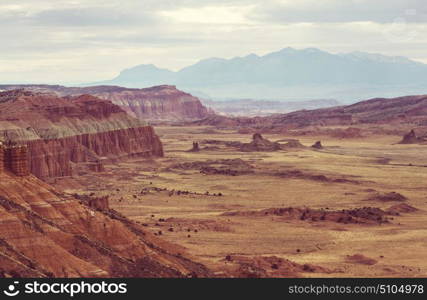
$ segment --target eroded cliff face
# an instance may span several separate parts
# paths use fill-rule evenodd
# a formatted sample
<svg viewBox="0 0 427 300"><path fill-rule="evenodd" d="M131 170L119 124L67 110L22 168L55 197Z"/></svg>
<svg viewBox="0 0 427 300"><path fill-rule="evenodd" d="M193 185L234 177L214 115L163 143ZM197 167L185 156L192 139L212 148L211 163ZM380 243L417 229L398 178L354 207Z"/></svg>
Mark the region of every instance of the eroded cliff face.
<svg viewBox="0 0 427 300"><path fill-rule="evenodd" d="M109 101L103 100L90 95L84 95L73 97L59 97L53 94L37 93L24 90L11 90L13 91L0 92L0 136L16 141L24 140L45 139L54 139L78 135L96 133L131 128L143 127L147 125L144 121L136 119L130 116L122 109Z"/></svg>
<svg viewBox="0 0 427 300"><path fill-rule="evenodd" d="M47 140L33 140L27 142L28 148L30 167L30 172L40 178L68 176L73 175L72 163L86 163L102 165L102 161L111 158L117 159L131 157L163 157L163 151L162 143L150 125L144 127L132 128L91 134L87 134L57 139ZM93 169L93 171L103 171L101 166L101 170L97 169Z"/></svg>
<svg viewBox="0 0 427 300"><path fill-rule="evenodd" d="M54 93L59 96L67 96L92 95L105 100L109 100L130 114L130 115L145 121L166 121L171 122L197 120L205 118L209 115L209 111L201 102L198 98L179 90L174 86L168 85L164 85L141 89L129 88L125 88L117 86L105 86L75 87L68 87L52 85L1 85L2 89L10 90L24 88L29 91L33 91Z"/></svg>
<svg viewBox="0 0 427 300"><path fill-rule="evenodd" d="M172 277L198 276L202 277L212 275L205 267L186 258L182 248L163 241L154 236L136 223L109 209L105 199L93 201L85 198L78 199L73 196L59 193L50 186L31 175L24 177L19 177L3 171L0 175L0 276L29 277Z"/></svg>
<svg viewBox="0 0 427 300"><path fill-rule="evenodd" d="M11 140L28 147L28 153L27 158L30 171L39 178L69 176L73 174L73 166L77 163L87 163L89 168L93 171L103 171L102 161L130 157L163 157L162 143L152 127L137 119L130 116L119 107L108 101L87 95L61 98L51 94L43 94L20 90L6 92L0 93L0 139Z"/></svg>
<svg viewBox="0 0 427 300"><path fill-rule="evenodd" d="M131 114L140 119L149 120L179 121L188 120L195 120L204 118L208 116L208 112L207 108L203 106L199 99L177 89L173 86L164 85L145 89L129 89L117 88L116 90L104 91L101 90L93 94L99 97L109 100L118 105Z"/></svg>

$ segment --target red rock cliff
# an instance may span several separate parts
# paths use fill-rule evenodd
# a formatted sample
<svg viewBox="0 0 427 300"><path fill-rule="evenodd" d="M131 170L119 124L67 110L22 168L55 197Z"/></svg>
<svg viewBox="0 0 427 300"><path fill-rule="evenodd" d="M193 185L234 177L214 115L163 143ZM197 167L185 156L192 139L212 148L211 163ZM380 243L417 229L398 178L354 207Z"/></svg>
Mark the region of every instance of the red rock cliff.
<svg viewBox="0 0 427 300"><path fill-rule="evenodd" d="M14 90L0 93L0 139L17 141L28 146L29 170L39 178L63 176L71 176L74 163L89 162L92 169L102 170L101 159L113 159L129 157L136 157L163 156L163 150L161 142L151 126L147 126L144 122L130 116L122 109L109 101L100 99L89 95L62 98L53 94L37 93L21 90ZM22 158L19 164L23 164Z"/></svg>
<svg viewBox="0 0 427 300"><path fill-rule="evenodd" d="M16 146L14 147L6 148L4 152L4 165L6 169L8 169L16 175L19 176L29 176L30 172L28 165L28 161L29 159L28 154L28 150L26 146Z"/></svg>
<svg viewBox="0 0 427 300"><path fill-rule="evenodd" d="M30 168L31 172L40 178L51 177L72 176L72 163L89 162L99 161L99 157L115 158L134 157L163 157L163 151L162 143L150 125L144 127L132 128L98 133L94 134L87 134L57 139L47 140L36 140L28 141Z"/></svg>

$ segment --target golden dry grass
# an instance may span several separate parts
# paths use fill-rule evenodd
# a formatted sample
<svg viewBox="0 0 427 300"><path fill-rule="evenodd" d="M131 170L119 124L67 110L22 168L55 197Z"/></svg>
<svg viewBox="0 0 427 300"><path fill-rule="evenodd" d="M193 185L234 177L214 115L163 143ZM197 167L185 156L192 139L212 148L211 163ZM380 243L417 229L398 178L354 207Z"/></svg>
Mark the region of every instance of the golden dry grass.
<svg viewBox="0 0 427 300"><path fill-rule="evenodd" d="M69 191L92 192L110 195L112 207L135 220L145 223L154 232L161 231L163 238L186 247L193 257L218 270L224 267L224 258L229 254L275 256L289 259L298 263L309 263L328 268L330 273L304 273L302 276L375 277L427 276L427 212L427 146L413 145L392 145L400 139L396 136L373 136L357 139L339 139L323 136L298 138L304 145L309 146L319 139L326 148L317 152L309 148L295 151L261 152L240 152L234 149L221 147L217 150L194 153L185 151L191 148L192 142L211 139L248 142L252 136L239 134L229 131L213 131L203 127L161 127L156 129L165 146L165 158L150 161L144 160L134 160L116 164L107 165L107 173L81 176L75 179L82 186ZM396 203L368 200L377 192L392 192L397 192L409 198L406 203L419 209L416 213L405 213L394 218L390 224L376 225L344 224L328 222L314 222L286 219L281 217L221 216L223 212L286 207L300 207L340 209L370 206L385 209ZM241 158L254 166L257 173L237 176L217 175L203 175L197 170L170 169L176 163L224 159ZM301 178L282 178L273 174L279 170L299 170L306 173L358 181L341 183L319 181ZM142 189L151 187L165 188L169 190L186 190L199 193L223 193L222 197L202 195L169 195L168 191L141 193ZM358 254L374 259L377 263L370 265L349 261L346 256ZM291 137L277 134L264 136L273 141ZM384 164L384 158L391 160ZM167 220L159 223L159 218Z"/></svg>

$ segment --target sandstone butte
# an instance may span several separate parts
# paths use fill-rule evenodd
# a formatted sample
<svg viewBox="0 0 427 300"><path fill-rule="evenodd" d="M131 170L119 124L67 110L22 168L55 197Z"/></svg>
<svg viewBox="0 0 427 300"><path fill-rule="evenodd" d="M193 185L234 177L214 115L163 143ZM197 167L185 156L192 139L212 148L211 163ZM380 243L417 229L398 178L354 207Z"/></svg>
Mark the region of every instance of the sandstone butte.
<svg viewBox="0 0 427 300"><path fill-rule="evenodd" d="M151 126L140 120L130 116L122 109L109 101L88 95L61 97L51 94L41 93L22 90L13 90L0 93L0 140L13 141L28 147L28 160L30 172L40 178L66 176L72 175L73 165L77 163L87 163L93 170L102 169L102 161L106 160L132 156L137 157L163 156L163 150L161 142Z"/></svg>
<svg viewBox="0 0 427 300"><path fill-rule="evenodd" d="M9 90L25 88L23 89L39 92L45 92L54 93L59 96L77 96L86 94L95 96L102 99L109 100L127 112L132 116L147 121L165 121L170 122L199 120L207 117L210 113L200 100L192 95L179 90L175 86L165 85L141 89L112 86L71 87L67 87L56 85L0 85L0 89Z"/></svg>

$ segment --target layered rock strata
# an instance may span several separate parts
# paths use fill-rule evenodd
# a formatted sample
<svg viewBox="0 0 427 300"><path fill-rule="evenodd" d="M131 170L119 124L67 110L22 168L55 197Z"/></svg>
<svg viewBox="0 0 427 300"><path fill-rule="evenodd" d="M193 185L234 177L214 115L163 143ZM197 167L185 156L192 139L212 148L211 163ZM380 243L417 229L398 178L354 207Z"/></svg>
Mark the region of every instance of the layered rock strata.
<svg viewBox="0 0 427 300"><path fill-rule="evenodd" d="M178 89L174 86L170 85L164 85L141 89L113 86L66 87L54 85L1 85L0 89L10 90L15 89L25 89L31 91L49 93L53 93L59 96L67 96L92 95L102 99L108 100L115 104L133 116L143 120L156 121L185 121L202 119L207 117L210 112L202 103L199 99Z"/></svg>
<svg viewBox="0 0 427 300"><path fill-rule="evenodd" d="M187 277L191 276L204 277L213 275L204 266L189 259L182 248L158 239L140 225L109 209L107 198L79 199L74 196L60 193L50 186L33 176L19 177L9 172L2 172L0 176L0 277Z"/></svg>
<svg viewBox="0 0 427 300"><path fill-rule="evenodd" d="M46 140L36 140L28 141L30 168L31 172L40 178L50 177L69 176L73 175L72 168L73 163L79 163L88 162L93 167L95 171L102 171L103 167L100 158L106 159L110 158L119 159L117 158L163 156L163 148L160 140L150 125L143 127L125 129L94 134L88 134L80 135L58 139Z"/></svg>
<svg viewBox="0 0 427 300"><path fill-rule="evenodd" d="M73 174L73 164L78 163L87 163L88 167L95 171L103 171L102 161L128 157L140 157L163 156L163 150L161 142L151 126L147 126L144 122L128 115L124 110L108 101L88 95L61 98L51 94L38 93L22 90L14 90L0 93L0 140L13 141L28 147L27 163L29 170L39 178L63 176L69 176ZM12 166L17 170L23 166L25 154L16 152L12 155L21 158L19 164Z"/></svg>
<svg viewBox="0 0 427 300"><path fill-rule="evenodd" d="M14 146L6 146L1 143L0 146L0 173L7 171L14 173L17 176L29 176L30 172L28 164L29 159L28 158L28 149L26 145Z"/></svg>

